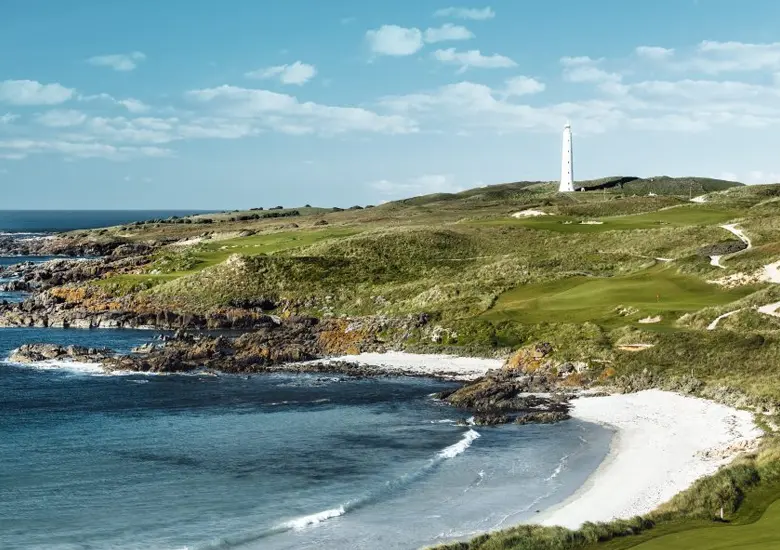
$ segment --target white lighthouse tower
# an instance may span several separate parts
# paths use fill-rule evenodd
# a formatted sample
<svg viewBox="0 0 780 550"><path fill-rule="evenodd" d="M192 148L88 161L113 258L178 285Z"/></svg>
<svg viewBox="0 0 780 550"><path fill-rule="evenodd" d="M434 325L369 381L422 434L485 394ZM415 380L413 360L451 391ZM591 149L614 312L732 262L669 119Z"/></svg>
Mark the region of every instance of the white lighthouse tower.
<svg viewBox="0 0 780 550"><path fill-rule="evenodd" d="M561 178L559 188L559 192L570 192L575 191L573 183L573 160L572 137L571 126L568 121L563 129L562 157Z"/></svg>

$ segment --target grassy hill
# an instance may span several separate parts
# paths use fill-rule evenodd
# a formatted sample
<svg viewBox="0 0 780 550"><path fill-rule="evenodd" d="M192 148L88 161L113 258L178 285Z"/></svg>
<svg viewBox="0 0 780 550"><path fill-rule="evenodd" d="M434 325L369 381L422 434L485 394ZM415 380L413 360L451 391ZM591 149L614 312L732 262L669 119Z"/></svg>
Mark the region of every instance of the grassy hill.
<svg viewBox="0 0 780 550"><path fill-rule="evenodd" d="M780 185L752 186L706 178L614 177L576 183L587 190L559 195L556 182L518 182L400 200L368 208L343 209L306 207L221 213L74 233L71 238L154 243L157 247L144 265L88 283L105 300L167 311L203 313L261 300L279 315L389 319L427 317L427 326L406 326L396 335L389 328L379 336L406 349L469 354L503 353L534 342L550 341L558 358L587 363L586 375L620 389L664 388L763 411L762 422L780 425L780 319L757 308L780 301L780 286L764 279L765 265L780 261ZM585 527L579 532L524 526L450 547L459 549L690 548L769 548L779 540L771 526L780 509L771 503L780 498L780 443L769 437L766 449L698 483L650 518ZM714 525L712 519L725 498L732 526ZM722 224L735 224L752 241L749 250ZM715 266L706 252L716 245L731 251ZM525 216L527 209L543 215Z"/></svg>

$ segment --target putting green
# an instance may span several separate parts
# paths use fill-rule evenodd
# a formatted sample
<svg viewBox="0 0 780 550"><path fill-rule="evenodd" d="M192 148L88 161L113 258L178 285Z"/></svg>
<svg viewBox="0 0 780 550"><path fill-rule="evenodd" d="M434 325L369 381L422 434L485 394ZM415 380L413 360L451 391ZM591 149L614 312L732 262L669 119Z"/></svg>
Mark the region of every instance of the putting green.
<svg viewBox="0 0 780 550"><path fill-rule="evenodd" d="M537 229L566 233L593 233L616 230L650 229L661 227L680 227L696 225L715 225L731 220L739 214L735 211L725 208L695 205L685 205L642 214L595 218L564 216L543 216L515 219L505 219L468 222L483 225L517 225Z"/></svg>
<svg viewBox="0 0 780 550"><path fill-rule="evenodd" d="M730 303L756 290L752 286L731 290L722 290L695 277L680 274L673 268L660 266L625 276L597 278L577 276L547 283L520 286L501 295L492 308L483 314L484 318L495 320L513 320L530 324L545 322L580 323L590 321L608 325L624 324L650 316L662 315L662 324L670 323L680 314L701 309L705 307ZM616 309L629 308L632 313L621 315Z"/></svg>
<svg viewBox="0 0 780 550"><path fill-rule="evenodd" d="M780 499L771 504L759 520L752 524L735 526L728 525L690 530L667 535L645 542L633 547L636 550L768 550L780 550Z"/></svg>

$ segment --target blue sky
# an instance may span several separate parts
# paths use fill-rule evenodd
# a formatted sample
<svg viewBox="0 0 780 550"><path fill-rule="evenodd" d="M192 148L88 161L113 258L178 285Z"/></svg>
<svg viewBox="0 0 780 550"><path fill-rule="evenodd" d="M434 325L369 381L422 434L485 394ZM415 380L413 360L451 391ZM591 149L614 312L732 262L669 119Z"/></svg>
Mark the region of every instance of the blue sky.
<svg viewBox="0 0 780 550"><path fill-rule="evenodd" d="M560 131L568 118L574 129L575 180L615 175L702 175L758 183L780 181L780 30L780 3L773 0L493 0L488 3L453 3L449 0L370 2L350 0L198 1L2 0L0 10L0 208L231 208L309 203L330 206L375 203L407 196L519 180L551 180L559 177Z"/></svg>

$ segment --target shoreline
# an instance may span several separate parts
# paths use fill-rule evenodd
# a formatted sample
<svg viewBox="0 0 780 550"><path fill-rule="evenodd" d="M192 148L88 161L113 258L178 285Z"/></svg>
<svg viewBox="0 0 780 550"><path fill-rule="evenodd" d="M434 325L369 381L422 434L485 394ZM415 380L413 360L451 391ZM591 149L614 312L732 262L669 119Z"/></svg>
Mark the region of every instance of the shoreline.
<svg viewBox="0 0 780 550"><path fill-rule="evenodd" d="M572 401L571 417L608 426L615 431L608 455L577 491L564 501L540 513L530 523L576 529L586 522L604 522L647 514L689 487L700 478L712 474L732 460L763 433L755 424L751 413L739 410L704 399L660 390L647 390L630 394L617 394L604 397L581 397Z"/></svg>
<svg viewBox="0 0 780 550"><path fill-rule="evenodd" d="M65 370L110 376L122 376L130 374L147 375L190 375L194 374L214 376L240 376L284 373L295 374L335 374L360 377L405 377L428 378L440 381L467 383L476 379L493 369L501 368L504 360L473 357L463 357L440 354L420 354L401 351L388 351L339 356L268 366L256 372L248 373L236 373L207 369L192 371L155 372L127 370L116 370L106 367L101 361L87 362L65 358L25 362L13 361L8 357L0 359L0 363L49 371Z"/></svg>
<svg viewBox="0 0 780 550"><path fill-rule="evenodd" d="M689 487L700 478L714 473L745 450L764 433L754 424L752 413L735 409L706 399L659 390L645 390L640 392L589 397L585 392L570 402L572 418L605 426L614 432L607 455L581 486L563 501L543 510L522 523L578 529L584 522L604 522L647 514ZM392 351L383 353L365 353L280 365L264 372L317 373L298 369L302 366L329 365L336 369L347 363L372 370L354 374L365 376L415 376L449 381L468 382L503 364L503 360L483 358ZM142 372L111 372L98 363L86 368L84 364L74 362L74 367L102 370L104 375L151 374ZM61 364L27 365L49 371L69 367Z"/></svg>
<svg viewBox="0 0 780 550"><path fill-rule="evenodd" d="M454 381L469 382L485 375L488 371L501 368L504 363L503 359L457 356L445 354L426 354L392 350L384 352L368 352L352 355L344 355L297 363L292 365L312 365L316 364L327 365L337 363L349 363L377 369L377 374L388 375L421 376Z"/></svg>

